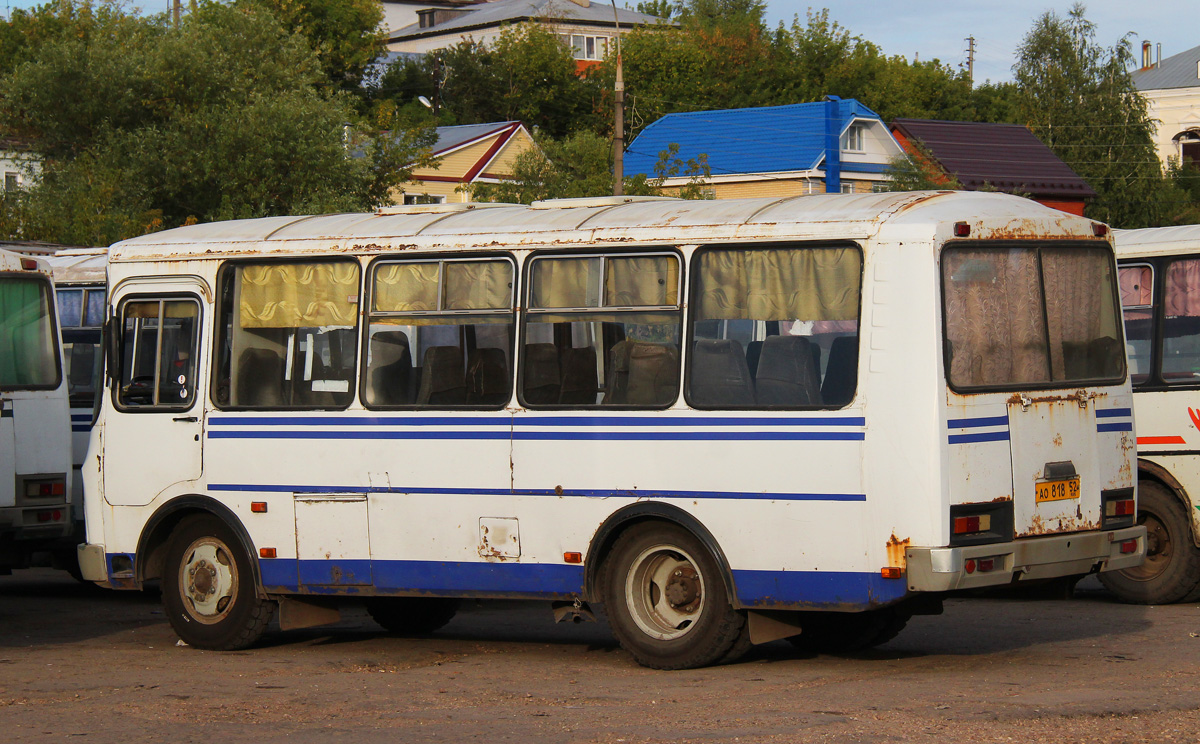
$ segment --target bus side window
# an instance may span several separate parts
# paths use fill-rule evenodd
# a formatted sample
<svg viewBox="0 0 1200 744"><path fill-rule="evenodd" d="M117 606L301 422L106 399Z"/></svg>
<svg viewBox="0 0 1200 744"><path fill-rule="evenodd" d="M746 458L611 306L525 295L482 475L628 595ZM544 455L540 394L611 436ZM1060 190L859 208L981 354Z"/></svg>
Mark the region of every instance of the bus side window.
<svg viewBox="0 0 1200 744"><path fill-rule="evenodd" d="M190 299L139 299L125 301L120 309L121 360L116 393L118 406L128 409L189 409L195 398L195 376L193 366L197 350L200 308L197 301Z"/></svg>
<svg viewBox="0 0 1200 744"><path fill-rule="evenodd" d="M1167 383L1178 383L1193 382L1200 378L1200 258L1186 258L1171 261L1167 266L1164 279L1164 315L1162 361L1162 376Z"/></svg>
<svg viewBox="0 0 1200 744"><path fill-rule="evenodd" d="M1119 266L1118 274L1126 337L1126 353L1128 357L1131 382L1136 385L1149 379L1154 316L1153 309L1153 266L1146 264Z"/></svg>
<svg viewBox="0 0 1200 744"><path fill-rule="evenodd" d="M690 405L707 409L834 409L850 404L856 390L859 305L862 258L857 248L837 246L787 247L760 248L715 247L698 252L695 260L691 352L686 389Z"/></svg>
<svg viewBox="0 0 1200 744"><path fill-rule="evenodd" d="M368 408L500 408L507 404L511 396L512 343L515 320L513 301L514 264L508 257L464 260L379 261L371 272L371 303L368 317L362 400Z"/></svg>
<svg viewBox="0 0 1200 744"><path fill-rule="evenodd" d="M217 406L247 409L336 409L348 407L354 397L357 350L357 323L361 268L356 260L328 260L308 262L265 262L229 264L222 268L213 396Z"/></svg>
<svg viewBox="0 0 1200 744"><path fill-rule="evenodd" d="M520 389L521 401L532 407L591 407L666 408L678 398L681 325L679 259L673 254L610 255L606 256L538 256L531 262Z"/></svg>

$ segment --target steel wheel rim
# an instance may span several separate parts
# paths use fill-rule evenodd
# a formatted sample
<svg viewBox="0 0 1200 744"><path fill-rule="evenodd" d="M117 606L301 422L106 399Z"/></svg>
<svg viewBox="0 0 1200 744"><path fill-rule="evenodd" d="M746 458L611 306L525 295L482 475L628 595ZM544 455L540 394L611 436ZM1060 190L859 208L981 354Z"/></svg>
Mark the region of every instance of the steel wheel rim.
<svg viewBox="0 0 1200 744"><path fill-rule="evenodd" d="M1173 542L1169 531L1165 523L1152 513L1144 512L1138 522L1147 528L1145 562L1140 566L1124 570L1126 575L1135 580L1142 581L1149 581L1159 578L1167 569L1173 557Z"/></svg>
<svg viewBox="0 0 1200 744"><path fill-rule="evenodd" d="M639 553L632 563L625 582L625 598L631 617L643 633L658 640L672 640L682 637L695 628L704 611L707 602L705 580L692 556L675 546L663 544L650 547Z"/></svg>
<svg viewBox="0 0 1200 744"><path fill-rule="evenodd" d="M229 548L222 540L214 537L202 537L192 542L184 553L184 558L179 569L179 592L188 615L202 624L215 624L225 619L233 608L239 582L235 561Z"/></svg>

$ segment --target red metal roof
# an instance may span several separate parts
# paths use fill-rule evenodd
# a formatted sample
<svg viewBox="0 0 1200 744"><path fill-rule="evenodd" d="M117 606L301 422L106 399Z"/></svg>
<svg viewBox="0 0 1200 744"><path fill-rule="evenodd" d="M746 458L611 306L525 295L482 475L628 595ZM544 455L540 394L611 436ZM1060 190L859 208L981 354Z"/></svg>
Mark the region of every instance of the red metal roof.
<svg viewBox="0 0 1200 744"><path fill-rule="evenodd" d="M941 168L954 176L967 190L977 190L987 185L1003 192L1026 194L1032 197L1070 197L1080 199L1096 196L1096 192L1046 145L1023 125L907 119L900 118L891 122L892 131L907 140L920 143Z"/></svg>

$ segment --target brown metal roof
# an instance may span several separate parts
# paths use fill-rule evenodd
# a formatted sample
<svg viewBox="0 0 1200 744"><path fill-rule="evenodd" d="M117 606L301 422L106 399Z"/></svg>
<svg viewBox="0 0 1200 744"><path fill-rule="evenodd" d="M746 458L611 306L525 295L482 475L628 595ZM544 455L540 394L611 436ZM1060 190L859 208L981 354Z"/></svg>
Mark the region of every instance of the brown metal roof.
<svg viewBox="0 0 1200 744"><path fill-rule="evenodd" d="M1004 192L1025 194L1032 197L1073 198L1087 198L1096 196L1096 192L1046 145L1023 125L907 119L900 118L892 121L891 128L911 141L920 143L943 170L952 175L968 190L978 190L986 185Z"/></svg>

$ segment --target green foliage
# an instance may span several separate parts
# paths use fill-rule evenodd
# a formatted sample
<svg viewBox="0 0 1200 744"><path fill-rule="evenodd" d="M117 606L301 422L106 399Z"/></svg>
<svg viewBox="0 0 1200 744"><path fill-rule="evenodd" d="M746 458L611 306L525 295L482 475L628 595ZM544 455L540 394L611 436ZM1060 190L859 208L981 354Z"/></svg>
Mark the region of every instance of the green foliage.
<svg viewBox="0 0 1200 744"><path fill-rule="evenodd" d="M290 33L269 13L248 3L224 4L207 1L185 16L180 30L169 29L165 17L114 16L104 33L62 33L29 50L28 61L0 79L0 131L33 142L44 158L42 178L20 201L9 235L74 244L103 244L148 231L198 221L285 214L365 209L383 201L390 190L407 179L412 167L425 162L434 136L430 129L380 132L400 122L393 112L379 112L372 122L357 118L350 95L329 92L320 64L302 35ZM349 132L372 132L346 141Z"/></svg>
<svg viewBox="0 0 1200 744"><path fill-rule="evenodd" d="M890 159L886 173L888 179L884 184L887 191L962 190L962 185L956 178L939 168L925 146L919 143L912 143L917 152L913 157L902 154Z"/></svg>
<svg viewBox="0 0 1200 744"><path fill-rule="evenodd" d="M1050 11L1039 17L1018 50L1019 60L1015 67L1021 116L1031 130L1100 194L1086 207L1087 215L1124 229L1165 224L1170 218L1170 203L1179 199L1172 184L1163 178L1152 139L1154 130L1145 99L1137 92L1128 70L1133 58L1127 37L1110 48L1095 43L1095 26L1086 19L1083 5L1076 4L1064 18Z"/></svg>
<svg viewBox="0 0 1200 744"><path fill-rule="evenodd" d="M243 4L268 9L290 32L302 34L316 54L325 75L334 85L349 91L356 91L361 84L364 71L384 50L385 35L382 30L383 6L376 0L236 0Z"/></svg>
<svg viewBox="0 0 1200 744"><path fill-rule="evenodd" d="M671 0L644 0L637 3L635 7L636 11L641 13L658 17L665 20L673 17L677 17L680 9L678 3Z"/></svg>

